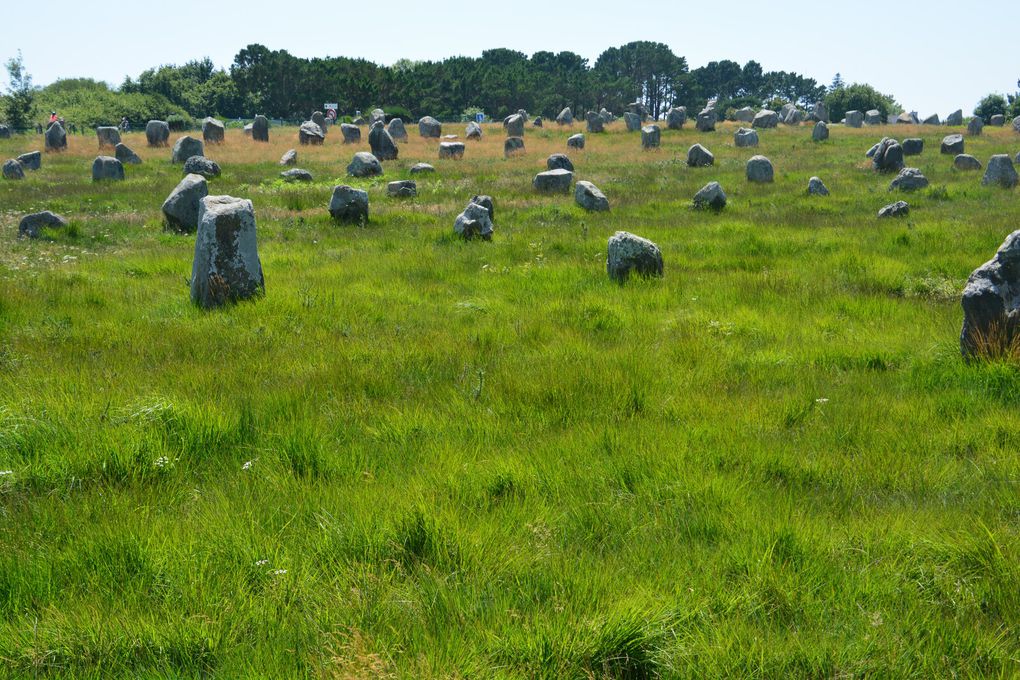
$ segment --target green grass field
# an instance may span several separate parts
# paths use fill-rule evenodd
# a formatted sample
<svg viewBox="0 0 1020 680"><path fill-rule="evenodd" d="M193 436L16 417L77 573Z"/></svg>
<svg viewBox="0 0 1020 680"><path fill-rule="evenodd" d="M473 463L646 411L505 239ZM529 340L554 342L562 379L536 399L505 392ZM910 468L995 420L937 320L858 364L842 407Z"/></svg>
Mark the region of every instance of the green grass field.
<svg viewBox="0 0 1020 680"><path fill-rule="evenodd" d="M663 131L663 148L646 153L620 121L571 156L578 172L608 194L612 212L587 215L567 196L536 195L530 181L575 130L527 130L527 156L505 160L498 125L460 161L437 160L436 144L412 135L378 181L345 178L352 152L334 130L323 147L297 150L316 183L297 186L280 183L278 158L298 141L296 129L274 129L271 144L256 144L235 130L206 153L224 168L209 192L250 198L255 205L267 296L209 313L190 305L188 284L195 237L163 233L160 204L182 176L168 149L147 149L139 132L124 139L145 159L120 183L92 184L95 137L79 137L22 182L0 181L0 497L0 677L145 678L737 678L1004 678L1020 676L1020 373L1012 364L961 362L958 343L962 283L1019 225L1020 192L981 187L981 172L959 173L937 148L946 128L833 129L829 143L812 144L810 127L761 131L759 149L736 149L728 123L713 133ZM929 176L931 189L909 195L910 218L879 221L876 210L898 198L863 155L882 135L925 137L925 154L907 160ZM605 275L606 239L619 229L655 240L665 259L665 278L614 284ZM497 230L491 243L455 239L452 221L476 192L495 196ZM334 183L368 188L372 219L365 228L333 225L326 210ZM70 229L39 240L17 239L19 217L47 207L72 219ZM421 160L437 166L410 202L386 198L384 186ZM965 142L977 158L1020 151L1020 136L1003 128ZM691 210L691 196L712 179L721 182L731 202L721 214ZM747 184L743 163L760 152L777 167L774 185ZM686 149L698 140L716 154L715 168L686 168ZM0 140L0 160L43 145L34 137ZM827 182L830 198L805 195L812 174Z"/></svg>

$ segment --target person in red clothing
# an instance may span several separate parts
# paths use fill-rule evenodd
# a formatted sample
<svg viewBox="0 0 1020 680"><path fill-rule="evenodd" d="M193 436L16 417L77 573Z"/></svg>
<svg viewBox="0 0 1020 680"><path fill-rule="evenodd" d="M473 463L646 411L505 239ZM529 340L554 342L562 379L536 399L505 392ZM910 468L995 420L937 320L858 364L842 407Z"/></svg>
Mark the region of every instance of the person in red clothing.
<svg viewBox="0 0 1020 680"><path fill-rule="evenodd" d="M51 115L47 124L47 130L55 123L59 121L55 111L51 111Z"/></svg>

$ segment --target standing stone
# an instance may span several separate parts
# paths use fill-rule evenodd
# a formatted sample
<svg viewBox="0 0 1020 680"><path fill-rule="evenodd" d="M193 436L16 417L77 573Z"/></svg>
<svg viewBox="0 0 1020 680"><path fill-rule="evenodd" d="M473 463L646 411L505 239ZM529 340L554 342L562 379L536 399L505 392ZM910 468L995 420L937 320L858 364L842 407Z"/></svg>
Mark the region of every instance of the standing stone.
<svg viewBox="0 0 1020 680"><path fill-rule="evenodd" d="M759 137L755 129L740 127L734 135L734 140L735 146L739 148L752 147L757 147L759 143Z"/></svg>
<svg viewBox="0 0 1020 680"><path fill-rule="evenodd" d="M377 122L382 122L385 126L385 113L383 109L379 108L374 108L371 112L369 117L368 124L370 128Z"/></svg>
<svg viewBox="0 0 1020 680"><path fill-rule="evenodd" d="M229 196L206 196L200 200L194 259L191 281L191 298L193 303L207 309L265 294L265 284L257 247L255 215L251 201Z"/></svg>
<svg viewBox="0 0 1020 680"><path fill-rule="evenodd" d="M387 183L387 195L396 198L412 198L417 196L416 182L412 180L399 180Z"/></svg>
<svg viewBox="0 0 1020 680"><path fill-rule="evenodd" d="M585 138L584 134L579 133L574 135L573 135L567 139L567 144L568 148L583 149L585 148Z"/></svg>
<svg viewBox="0 0 1020 680"><path fill-rule="evenodd" d="M341 131L343 138L343 144L356 144L361 142L361 132L359 127L355 125L347 123L343 123L341 126Z"/></svg>
<svg viewBox="0 0 1020 680"><path fill-rule="evenodd" d="M24 169L20 161L13 159L8 159L3 163L2 170L2 175L4 179L11 180L19 180L24 179Z"/></svg>
<svg viewBox="0 0 1020 680"><path fill-rule="evenodd" d="M749 159L746 165L746 177L748 181L756 183L769 183L773 182L774 176L774 169L772 163L767 157L761 155L757 155Z"/></svg>
<svg viewBox="0 0 1020 680"><path fill-rule="evenodd" d="M253 123L248 123L243 126L243 133L246 137L250 138L252 137Z"/></svg>
<svg viewBox="0 0 1020 680"><path fill-rule="evenodd" d="M635 132L640 130L642 126L641 118L638 114L627 111L623 114L627 132Z"/></svg>
<svg viewBox="0 0 1020 680"><path fill-rule="evenodd" d="M47 228L63 228L68 226L68 220L62 216L49 211L41 211L43 212L29 214L22 218L19 224L18 237L38 238L42 229Z"/></svg>
<svg viewBox="0 0 1020 680"><path fill-rule="evenodd" d="M321 111L314 111L311 115L310 120L314 123L320 127L324 135L327 134L327 127L328 123L324 115Z"/></svg>
<svg viewBox="0 0 1020 680"><path fill-rule="evenodd" d="M1018 309L1020 285L1020 230L1010 233L992 259L975 270L968 279L961 300L964 316L960 339L961 352L965 358L989 353L994 354L1014 346L1020 319Z"/></svg>
<svg viewBox="0 0 1020 680"><path fill-rule="evenodd" d="M369 198L367 192L345 185L334 186L328 209L332 219L341 222L349 222L364 223L368 221L369 213Z"/></svg>
<svg viewBox="0 0 1020 680"><path fill-rule="evenodd" d="M225 138L225 127L222 122L212 117L208 117L203 120L202 127L203 141L207 143L213 143L218 144L223 142Z"/></svg>
<svg viewBox="0 0 1020 680"><path fill-rule="evenodd" d="M533 186L535 190L544 193L568 193L573 179L573 173L567 170L561 169L556 169L538 173L533 180Z"/></svg>
<svg viewBox="0 0 1020 680"><path fill-rule="evenodd" d="M494 207L494 201L490 195L474 195L470 202L484 207L487 211L490 219L494 222L495 218Z"/></svg>
<svg viewBox="0 0 1020 680"><path fill-rule="evenodd" d="M598 115L602 121L604 125L608 125L616 121L616 117L604 107L600 111Z"/></svg>
<svg viewBox="0 0 1020 680"><path fill-rule="evenodd" d="M752 121L752 126L755 128L761 128L765 129L777 127L779 120L778 114L774 111L764 109L756 113Z"/></svg>
<svg viewBox="0 0 1020 680"><path fill-rule="evenodd" d="M958 170L964 171L979 170L983 167L982 166L979 160L973 156L968 154L958 154L954 160L954 167Z"/></svg>
<svg viewBox="0 0 1020 680"><path fill-rule="evenodd" d="M1009 156L1005 154L998 154L992 156L989 160L985 173L982 180L982 185L997 185L1006 188L1011 188L1016 186L1018 182L1018 174Z"/></svg>
<svg viewBox="0 0 1020 680"><path fill-rule="evenodd" d="M745 106L735 111L733 115L733 120L738 122L747 123L752 123L755 116L755 111L750 107Z"/></svg>
<svg viewBox="0 0 1020 680"><path fill-rule="evenodd" d="M153 147L160 147L167 146L170 133L169 125L166 121L154 120L147 121L145 132L148 146Z"/></svg>
<svg viewBox="0 0 1020 680"><path fill-rule="evenodd" d="M525 118L520 114L514 114L504 119L504 126L507 137L523 137L525 126Z"/></svg>
<svg viewBox="0 0 1020 680"><path fill-rule="evenodd" d="M695 194L693 201L694 207L700 209L709 208L715 210L720 210L726 206L727 198L719 183L714 181L706 185Z"/></svg>
<svg viewBox="0 0 1020 680"><path fill-rule="evenodd" d="M895 124L920 124L915 113L903 111L895 118Z"/></svg>
<svg viewBox="0 0 1020 680"><path fill-rule="evenodd" d="M887 205L880 209L878 213L878 218L906 217L909 213L909 205L904 201L897 201L897 202Z"/></svg>
<svg viewBox="0 0 1020 680"><path fill-rule="evenodd" d="M199 206L201 199L208 195L208 186L205 177L197 174L189 174L183 178L163 203L162 208L165 223L164 230L185 233L191 233L197 229L198 221Z"/></svg>
<svg viewBox="0 0 1020 680"><path fill-rule="evenodd" d="M945 137L942 141L940 149L940 153L945 154L954 155L964 153L964 138L962 134L952 134Z"/></svg>
<svg viewBox="0 0 1020 680"><path fill-rule="evenodd" d="M701 132L705 132L714 131L717 120L717 116L714 109L705 109L698 114L696 121L696 129Z"/></svg>
<svg viewBox="0 0 1020 680"><path fill-rule="evenodd" d="M967 128L969 134L973 136L978 136L982 134L984 123L982 117L974 116L969 122Z"/></svg>
<svg viewBox="0 0 1020 680"><path fill-rule="evenodd" d="M701 145L696 143L690 147L687 156L687 163L689 167L706 167L714 164L714 155L706 148Z"/></svg>
<svg viewBox="0 0 1020 680"><path fill-rule="evenodd" d="M787 126L798 126L805 120L805 113L795 108L788 112L783 121Z"/></svg>
<svg viewBox="0 0 1020 680"><path fill-rule="evenodd" d="M899 171L904 167L903 158L903 149L895 139L883 138L878 144L872 157L873 168L877 171L882 172L888 172Z"/></svg>
<svg viewBox="0 0 1020 680"><path fill-rule="evenodd" d="M217 163L203 156L192 156L185 161L183 168L184 174L197 174L203 176L207 179L212 179L221 175L221 170Z"/></svg>
<svg viewBox="0 0 1020 680"><path fill-rule="evenodd" d="M172 152L171 163L183 163L189 158L193 156L204 156L204 146L203 142L189 136L183 136L175 142Z"/></svg>
<svg viewBox="0 0 1020 680"><path fill-rule="evenodd" d="M419 121L419 132L421 137L426 138L440 138L442 135L442 126L440 122L431 116L424 116Z"/></svg>
<svg viewBox="0 0 1020 680"><path fill-rule="evenodd" d="M523 155L525 152L525 146L523 137L513 136L505 138L504 147L504 157L508 158L519 155Z"/></svg>
<svg viewBox="0 0 1020 680"><path fill-rule="evenodd" d="M881 125L883 122L880 111L873 109L865 112L864 123L865 125L874 126Z"/></svg>
<svg viewBox="0 0 1020 680"><path fill-rule="evenodd" d="M661 141L661 130L659 126L654 124L641 128L641 141L643 149L648 149L659 148Z"/></svg>
<svg viewBox="0 0 1020 680"><path fill-rule="evenodd" d="M641 276L648 277L658 277L663 275L663 260L660 249L651 241L624 231L618 231L608 240L607 255L607 273L612 280L622 283L626 281L632 271Z"/></svg>
<svg viewBox="0 0 1020 680"><path fill-rule="evenodd" d="M828 196L830 192L819 177L815 176L810 178L807 191L809 195Z"/></svg>
<svg viewBox="0 0 1020 680"><path fill-rule="evenodd" d="M581 180L576 183L574 195L576 204L588 211L608 211L610 207L608 200L604 194L593 183Z"/></svg>
<svg viewBox="0 0 1020 680"><path fill-rule="evenodd" d="M540 116L538 116L533 119L532 124L533 127L543 127L544 125L543 118Z"/></svg>
<svg viewBox="0 0 1020 680"><path fill-rule="evenodd" d="M680 107L673 107L669 109L666 116L668 129L675 130L681 130L686 122L687 116L686 107Z"/></svg>
<svg viewBox="0 0 1020 680"><path fill-rule="evenodd" d="M822 101L819 101L814 104L812 112L812 118L817 122L830 123L829 116L826 104Z"/></svg>
<svg viewBox="0 0 1020 680"><path fill-rule="evenodd" d="M1020 115L1011 120L1013 121L1011 123L1014 132L1020 133Z"/></svg>
<svg viewBox="0 0 1020 680"><path fill-rule="evenodd" d="M113 148L121 142L121 138L119 128L112 126L101 126L96 128L99 148L102 149L105 147Z"/></svg>
<svg viewBox="0 0 1020 680"><path fill-rule="evenodd" d="M573 115L570 107L566 107L556 116L556 121L558 125L572 125L574 121Z"/></svg>
<svg viewBox="0 0 1020 680"><path fill-rule="evenodd" d="M369 144L373 155L382 161L398 159L398 147L384 125L381 121L376 121L371 128L368 137Z"/></svg>
<svg viewBox="0 0 1020 680"><path fill-rule="evenodd" d="M141 164L142 162L141 158L131 149L123 143L118 143L115 148L115 157L123 163L128 164Z"/></svg>
<svg viewBox="0 0 1020 680"><path fill-rule="evenodd" d="M567 155L558 153L550 155L547 159L547 170L564 169L573 172L575 168Z"/></svg>
<svg viewBox="0 0 1020 680"><path fill-rule="evenodd" d="M398 117L391 119L391 120L387 126L387 131L393 140L400 143L408 143L408 135L402 119Z"/></svg>
<svg viewBox="0 0 1020 680"><path fill-rule="evenodd" d="M410 174L415 174L434 173L435 171L435 167L427 163L417 163L409 169Z"/></svg>
<svg viewBox="0 0 1020 680"><path fill-rule="evenodd" d="M377 157L368 152L356 152L351 162L347 167L347 173L352 176L361 178L366 177L375 176L383 174L383 169L381 164Z"/></svg>
<svg viewBox="0 0 1020 680"><path fill-rule="evenodd" d="M315 123L311 121L304 121L299 128L299 143L302 145L323 145L325 136L324 130Z"/></svg>
<svg viewBox="0 0 1020 680"><path fill-rule="evenodd" d="M282 156L280 162L279 160L279 165L283 166L287 166L296 165L298 157L295 149L290 149Z"/></svg>
<svg viewBox="0 0 1020 680"><path fill-rule="evenodd" d="M265 142L269 142L269 122L265 115L255 115L252 125L252 138L254 141Z"/></svg>
<svg viewBox="0 0 1020 680"><path fill-rule="evenodd" d="M7 139L11 138L11 130L9 126L5 124L0 124L0 139Z"/></svg>
<svg viewBox="0 0 1020 680"><path fill-rule="evenodd" d="M827 124L823 121L818 121L815 125L812 132L812 137L813 141L818 142L827 140L829 137L829 129Z"/></svg>
<svg viewBox="0 0 1020 680"><path fill-rule="evenodd" d="M481 139L483 135L483 128L476 122L472 121L467 124L465 134L466 138L476 140Z"/></svg>
<svg viewBox="0 0 1020 680"><path fill-rule="evenodd" d="M945 123L946 126L958 126L963 125L963 114L962 109L958 109L952 113L946 118Z"/></svg>
<svg viewBox="0 0 1020 680"><path fill-rule="evenodd" d="M993 126L1000 127L1004 126L1005 122L1005 116L1002 114L993 114L990 119L989 124Z"/></svg>
<svg viewBox="0 0 1020 680"><path fill-rule="evenodd" d="M905 167L899 171L898 175L890 183L889 190L914 191L928 187L929 181L918 168L913 168Z"/></svg>
<svg viewBox="0 0 1020 680"><path fill-rule="evenodd" d="M908 138L903 140L902 147L904 156L914 156L922 154L923 150L924 142L923 138Z"/></svg>
<svg viewBox="0 0 1020 680"><path fill-rule="evenodd" d="M938 114L933 114L925 119L924 118L923 124L928 125L941 125L940 119Z"/></svg>
<svg viewBox="0 0 1020 680"><path fill-rule="evenodd" d="M18 156L17 159L26 170L38 171L41 167L42 152L37 151L32 151Z"/></svg>
<svg viewBox="0 0 1020 680"><path fill-rule="evenodd" d="M298 168L294 168L280 173L280 177L287 182L313 182L313 176L309 171Z"/></svg>
<svg viewBox="0 0 1020 680"><path fill-rule="evenodd" d="M449 159L458 160L463 158L465 151L465 145L461 142L440 142L438 151L440 159Z"/></svg>
<svg viewBox="0 0 1020 680"><path fill-rule="evenodd" d="M61 152L67 150L67 143L66 132L59 122L55 122L46 130L45 137L45 150L48 152L52 151Z"/></svg>
<svg viewBox="0 0 1020 680"><path fill-rule="evenodd" d="M779 112L779 117L784 123L792 112L796 110L796 106L792 103L788 103L784 104Z"/></svg>
<svg viewBox="0 0 1020 680"><path fill-rule="evenodd" d="M593 111L588 111L586 115L586 130L590 133L600 133L604 132L604 121L602 117Z"/></svg>
<svg viewBox="0 0 1020 680"><path fill-rule="evenodd" d="M863 113L857 110L846 111L844 122L847 127L856 128L862 127L865 118Z"/></svg>
<svg viewBox="0 0 1020 680"><path fill-rule="evenodd" d="M93 163L92 168L92 177L93 181L111 180L123 180L125 176L124 171L123 164L114 157L106 156L98 156Z"/></svg>
<svg viewBox="0 0 1020 680"><path fill-rule="evenodd" d="M467 240L478 238L485 240L491 240L494 229L491 212L488 207L472 199L463 212L459 214L455 220L454 227L455 233Z"/></svg>

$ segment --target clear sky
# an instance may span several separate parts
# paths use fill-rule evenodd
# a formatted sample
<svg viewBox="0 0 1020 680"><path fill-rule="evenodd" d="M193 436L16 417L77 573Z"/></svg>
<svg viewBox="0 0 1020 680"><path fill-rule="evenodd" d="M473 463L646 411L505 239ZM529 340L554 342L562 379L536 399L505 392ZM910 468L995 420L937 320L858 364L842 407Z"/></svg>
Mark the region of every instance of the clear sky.
<svg viewBox="0 0 1020 680"><path fill-rule="evenodd" d="M765 69L795 71L828 85L837 71L848 82L865 81L894 96L906 109L943 116L960 107L968 115L983 94L1016 92L1020 66L1016 51L1020 3L974 2L880 3L842 2L786 3L734 0L697 3L669 1L631 4L625 0L474 2L435 3L422 0L346 0L342 2L149 2L113 3L5 0L0 18L0 59L6 60L20 49L37 86L64 77L92 77L116 85L150 67L209 56L218 66L228 67L239 49L253 42L301 56L350 56L389 65L401 57L436 60L455 55L476 56L488 48L505 47L525 52L570 50L593 61L603 49L636 40L665 42L693 68L714 60L759 61Z"/></svg>

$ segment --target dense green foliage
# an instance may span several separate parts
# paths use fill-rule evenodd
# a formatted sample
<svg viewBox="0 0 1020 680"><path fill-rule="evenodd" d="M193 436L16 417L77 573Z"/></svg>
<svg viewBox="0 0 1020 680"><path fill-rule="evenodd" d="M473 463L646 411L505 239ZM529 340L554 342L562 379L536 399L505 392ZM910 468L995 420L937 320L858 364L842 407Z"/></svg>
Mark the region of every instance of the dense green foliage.
<svg viewBox="0 0 1020 680"><path fill-rule="evenodd" d="M209 191L253 199L268 293L262 299L207 313L191 306L187 291L195 238L163 233L159 205L182 176L165 149L146 149L141 133L125 139L145 160L120 183L90 182L96 139L77 137L22 182L0 181L0 657L0 677L32 678L1006 678L1020 675L1020 457L1020 375L1014 365L961 362L957 343L962 283L1016 225L1018 192L990 188L937 152L944 130L920 126L851 130L833 124L829 142L813 144L809 127L760 130L760 148L735 149L729 122L714 133L664 130L661 150L645 153L618 122L571 154L578 175L605 190L613 211L587 215L567 196L535 195L530 180L575 129L527 129L527 156L504 160L498 123L458 161L438 160L435 143L413 135L380 179L353 180L343 173L352 152L332 131L323 147L299 147L300 163L317 177L308 185L282 184L276 159L296 142L296 129L273 128L270 144L254 144L235 129L207 153L224 167ZM878 221L890 177L872 173L863 152L890 130L925 139L925 154L912 158L933 188L910 195L910 218ZM614 285L605 276L606 238L621 228L655 240L665 257L665 278ZM451 236L454 217L476 192L495 196L497 230L492 243L463 242ZM368 190L372 217L365 228L333 225L324 209L337 182ZM68 215L72 226L35 242L15 238L20 214L44 208ZM410 201L386 199L385 186L422 160L437 166ZM979 158L1020 149L1020 138L1007 129L988 129L966 145ZM692 211L690 197L711 179L722 182L731 204L719 214ZM758 152L774 160L775 184L748 184L744 161ZM695 141L715 152L716 166L692 170L682 160ZM811 175L822 176L833 195L809 198L804 190ZM30 150L22 138L0 141L0 158Z"/></svg>
<svg viewBox="0 0 1020 680"><path fill-rule="evenodd" d="M1006 115L1009 111L1009 105L1006 98L1002 95L993 93L984 97L975 108L973 112L975 116L981 117L987 125L990 121L991 117L995 115Z"/></svg>
<svg viewBox="0 0 1020 680"><path fill-rule="evenodd" d="M20 50L16 57L12 57L4 64L8 75L8 83L0 111L2 111L4 121L14 128L23 128L28 126L34 101L35 95L31 76L25 69Z"/></svg>
<svg viewBox="0 0 1020 680"><path fill-rule="evenodd" d="M37 92L33 121L46 121L50 112L54 110L69 122L87 129L102 125L113 125L119 123L122 117L126 117L135 126L142 127L150 119L166 120L172 116L184 116L190 125L191 118L184 109L172 103L160 94L131 92L119 92L112 90L105 83L86 78L59 80Z"/></svg>
<svg viewBox="0 0 1020 680"><path fill-rule="evenodd" d="M844 118L847 111L857 110L863 112L871 110L878 110L884 121L891 114L900 112L901 108L892 96L883 94L870 85L859 83L853 83L832 89L826 94L824 99L829 115L832 120L838 121Z"/></svg>

